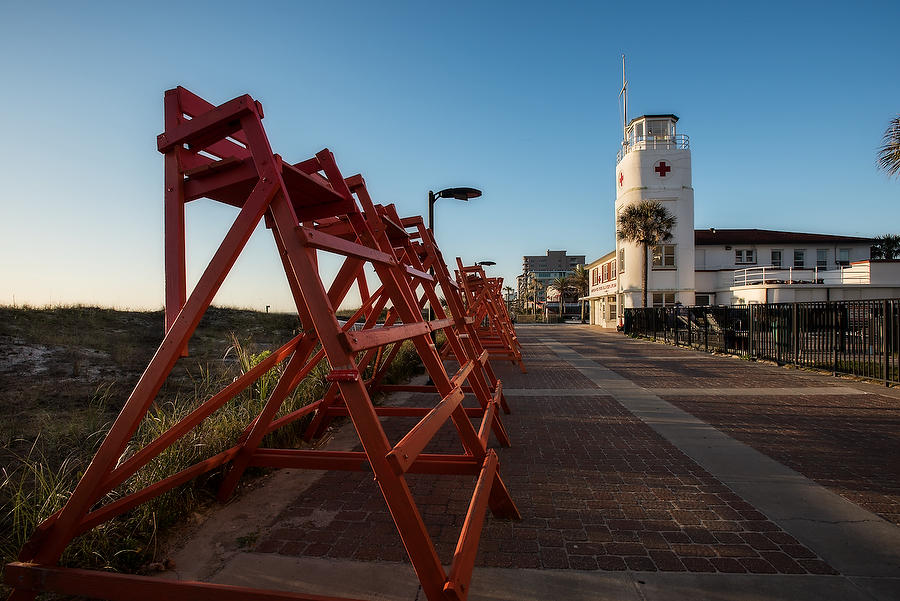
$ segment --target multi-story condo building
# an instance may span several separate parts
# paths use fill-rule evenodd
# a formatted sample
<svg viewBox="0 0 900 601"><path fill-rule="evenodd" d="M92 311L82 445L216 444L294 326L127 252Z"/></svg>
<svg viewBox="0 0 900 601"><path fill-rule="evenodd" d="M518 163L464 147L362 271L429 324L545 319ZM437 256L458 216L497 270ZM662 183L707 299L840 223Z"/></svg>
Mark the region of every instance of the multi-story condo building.
<svg viewBox="0 0 900 601"><path fill-rule="evenodd" d="M566 250L547 250L546 255L523 256L522 274L517 277L517 297L527 303L536 301L541 302L546 299L547 288L555 279L572 275L576 266L585 264L586 255L568 255ZM536 292L532 286L532 282L536 282L538 286Z"/></svg>

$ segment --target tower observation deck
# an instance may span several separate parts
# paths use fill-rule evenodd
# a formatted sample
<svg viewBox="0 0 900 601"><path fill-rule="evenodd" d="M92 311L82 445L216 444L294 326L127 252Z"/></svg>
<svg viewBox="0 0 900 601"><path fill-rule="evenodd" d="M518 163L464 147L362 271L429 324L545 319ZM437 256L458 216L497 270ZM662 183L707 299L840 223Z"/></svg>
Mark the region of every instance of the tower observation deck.
<svg viewBox="0 0 900 601"><path fill-rule="evenodd" d="M678 117L672 114L662 115L645 115L632 119L627 126L625 138L622 143L622 147L617 154L617 164L630 152L637 150L681 150L690 148L690 141L687 135L677 133L676 128Z"/></svg>

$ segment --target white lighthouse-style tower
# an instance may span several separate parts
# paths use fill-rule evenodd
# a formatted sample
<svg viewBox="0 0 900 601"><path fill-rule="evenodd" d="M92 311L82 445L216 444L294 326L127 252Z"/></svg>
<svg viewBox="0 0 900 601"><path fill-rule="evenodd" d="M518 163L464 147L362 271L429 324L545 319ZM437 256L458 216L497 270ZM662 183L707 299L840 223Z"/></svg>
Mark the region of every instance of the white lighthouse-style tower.
<svg viewBox="0 0 900 601"><path fill-rule="evenodd" d="M648 264L648 306L693 305L695 288L694 225L694 206L689 138L676 132L678 117L672 114L638 116L627 123L622 147L617 158L615 179L616 191L615 212L616 218L625 206L645 200L653 200L661 202L677 219L671 240L650 250ZM630 308L641 306L641 262L643 254L639 245L617 240L618 285L619 307Z"/></svg>

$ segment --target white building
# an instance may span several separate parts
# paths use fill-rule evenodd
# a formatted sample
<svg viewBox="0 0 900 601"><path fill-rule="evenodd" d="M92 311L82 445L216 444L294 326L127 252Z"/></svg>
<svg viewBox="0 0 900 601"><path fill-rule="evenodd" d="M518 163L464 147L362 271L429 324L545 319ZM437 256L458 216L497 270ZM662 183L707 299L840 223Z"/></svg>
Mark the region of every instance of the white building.
<svg viewBox="0 0 900 601"><path fill-rule="evenodd" d="M900 261L869 260L872 240L868 238L752 229L694 229L694 206L689 138L676 132L677 117L673 115L645 115L631 120L617 160L615 216L624 206L644 200L660 201L678 219L670 241L651 250L648 264L648 303L652 306L798 302L820 300L868 299L900 296ZM622 308L641 307L641 262L643 253L639 245L617 241L617 248L589 264L590 293L581 300L590 301L590 323L610 327L621 324Z"/></svg>

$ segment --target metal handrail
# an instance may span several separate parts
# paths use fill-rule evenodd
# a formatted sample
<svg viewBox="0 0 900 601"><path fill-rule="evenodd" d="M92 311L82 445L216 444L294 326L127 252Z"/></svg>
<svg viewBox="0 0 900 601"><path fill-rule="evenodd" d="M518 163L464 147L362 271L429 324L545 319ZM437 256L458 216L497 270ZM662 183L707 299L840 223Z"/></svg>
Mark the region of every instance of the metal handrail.
<svg viewBox="0 0 900 601"><path fill-rule="evenodd" d="M671 136L639 136L624 143L622 148L617 152L617 164L628 153L634 150L678 150L690 148L690 138L685 134L678 134Z"/></svg>
<svg viewBox="0 0 900 601"><path fill-rule="evenodd" d="M868 265L856 265L858 266L843 267L836 270L821 270L817 267L809 268L802 268L770 266L758 266L734 270L733 275L733 287L766 284L818 284L822 285L849 284L870 284L870 273Z"/></svg>

